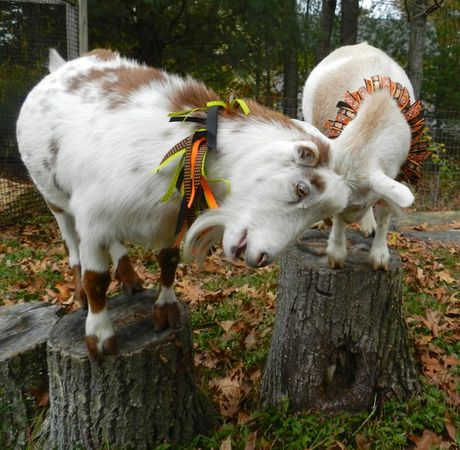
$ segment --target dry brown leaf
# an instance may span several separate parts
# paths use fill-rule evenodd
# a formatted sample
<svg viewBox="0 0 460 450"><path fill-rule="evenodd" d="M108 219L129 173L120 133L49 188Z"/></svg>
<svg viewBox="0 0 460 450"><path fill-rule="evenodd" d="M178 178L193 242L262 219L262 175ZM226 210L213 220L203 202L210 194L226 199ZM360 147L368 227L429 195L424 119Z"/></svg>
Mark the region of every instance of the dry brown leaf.
<svg viewBox="0 0 460 450"><path fill-rule="evenodd" d="M357 450L369 450L370 448L371 443L370 442L363 434L357 434L356 437Z"/></svg>
<svg viewBox="0 0 460 450"><path fill-rule="evenodd" d="M457 435L456 428L450 417L446 414L446 416L444 420L445 422L445 427L448 434L452 441L456 442Z"/></svg>
<svg viewBox="0 0 460 450"><path fill-rule="evenodd" d="M220 448L220 450L232 450L231 437L229 436L223 441L222 442Z"/></svg>
<svg viewBox="0 0 460 450"><path fill-rule="evenodd" d="M255 450L256 448L257 431L253 432L248 436L248 437L246 441L244 450Z"/></svg>
<svg viewBox="0 0 460 450"><path fill-rule="evenodd" d="M410 440L412 440L416 445L415 450L430 450L434 446L438 446L442 441L442 437L437 435L437 434L430 430L424 430L423 434L421 437L414 435L409 436Z"/></svg>
<svg viewBox="0 0 460 450"><path fill-rule="evenodd" d="M218 400L220 413L225 417L231 417L237 413L242 394L242 389L240 383L237 379L233 379L229 377L224 378L216 379L211 380L210 385L217 387L221 395L219 396Z"/></svg>
<svg viewBox="0 0 460 450"><path fill-rule="evenodd" d="M440 281L444 282L448 284L451 284L455 282L455 279L449 271L443 271L435 273L435 277Z"/></svg>
<svg viewBox="0 0 460 450"><path fill-rule="evenodd" d="M253 348L257 345L257 341L256 337L255 330L253 327L251 330L244 340L245 347L248 349L252 349Z"/></svg>

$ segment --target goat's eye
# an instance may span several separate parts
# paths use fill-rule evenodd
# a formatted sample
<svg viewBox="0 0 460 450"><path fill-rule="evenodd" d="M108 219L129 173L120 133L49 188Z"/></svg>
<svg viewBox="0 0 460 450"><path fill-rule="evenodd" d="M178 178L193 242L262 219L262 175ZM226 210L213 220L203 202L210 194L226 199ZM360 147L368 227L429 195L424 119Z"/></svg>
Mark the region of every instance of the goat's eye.
<svg viewBox="0 0 460 450"><path fill-rule="evenodd" d="M299 182L296 186L296 192L298 196L299 200L299 201L306 197L309 193L309 189L306 183L302 182Z"/></svg>

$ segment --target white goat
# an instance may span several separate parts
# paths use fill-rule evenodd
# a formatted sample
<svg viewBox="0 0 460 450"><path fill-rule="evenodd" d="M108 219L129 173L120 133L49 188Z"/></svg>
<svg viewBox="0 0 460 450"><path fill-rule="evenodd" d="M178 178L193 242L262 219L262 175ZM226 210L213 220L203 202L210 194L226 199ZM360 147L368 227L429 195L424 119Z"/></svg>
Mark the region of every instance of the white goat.
<svg viewBox="0 0 460 450"><path fill-rule="evenodd" d="M414 198L410 190L404 185L394 180L408 157L412 139L413 145L423 125L419 104L414 105L409 114L402 115L408 108L399 108L408 95L414 102L414 93L410 82L403 69L382 51L365 43L339 48L328 56L312 71L305 84L303 96L303 112L305 121L317 127L331 138L331 155L329 167L343 177L351 192L346 209L333 216L333 224L327 248L330 267L343 267L347 256L345 230L345 224L362 220L364 231L368 233L375 227L375 236L370 252L370 260L374 269L388 269L389 253L386 240L391 210L410 206ZM376 206L376 224L371 207L381 198L381 205ZM396 91L395 97L401 94L399 107L389 90ZM417 169L419 164L415 160L408 163L410 168ZM369 80L369 89L372 93L362 87L365 79ZM408 122L411 116L412 131ZM380 90L380 85L389 86ZM350 103L354 104L355 109L349 107ZM337 114L337 107L342 110Z"/></svg>
<svg viewBox="0 0 460 450"><path fill-rule="evenodd" d="M178 158L155 171L169 149L204 126L193 122L170 122L167 113L205 107L208 102L218 100L218 96L199 82L146 67L108 50L99 50L67 63L53 50L50 54L50 73L29 94L21 110L17 125L17 137L22 158L34 182L43 195L57 220L68 249L70 265L74 271L80 302L90 304L85 328L88 351L93 355L114 352L114 331L106 309L106 291L110 280L108 256L112 258L115 275L125 288L140 289L141 281L131 266L123 242L127 240L155 246L160 249L161 289L153 311L155 329L160 331L169 326L177 326L180 320L173 285L178 258L176 224L182 199L181 193L175 190L167 202L164 197L179 162ZM245 261L251 267L267 265L294 239L314 222L340 211L347 203L348 189L340 177L326 167L329 156L329 141L312 127L301 126L283 115L265 108L252 101L247 101L248 116L236 106L223 107L218 113L217 148L207 153L204 170L221 207L200 214L189 231L185 244L185 255L205 252L214 239L222 237L225 254L232 259L245 251ZM189 116L206 118L206 111L194 110ZM227 179L232 187L227 195L227 183L210 181Z"/></svg>

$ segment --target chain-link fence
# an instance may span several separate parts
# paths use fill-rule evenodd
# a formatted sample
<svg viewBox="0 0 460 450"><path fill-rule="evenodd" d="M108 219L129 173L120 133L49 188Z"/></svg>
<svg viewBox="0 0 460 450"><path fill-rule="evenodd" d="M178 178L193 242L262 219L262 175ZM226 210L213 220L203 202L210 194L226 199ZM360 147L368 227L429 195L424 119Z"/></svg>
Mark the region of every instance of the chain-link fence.
<svg viewBox="0 0 460 450"><path fill-rule="evenodd" d="M38 0L18 1L0 0L0 227L18 221L31 213L44 210L45 206L41 197L33 187L18 153L15 134L15 125L20 107L29 91L47 72L47 67L49 48L56 48L63 57L70 59L78 57L78 11L77 0Z"/></svg>

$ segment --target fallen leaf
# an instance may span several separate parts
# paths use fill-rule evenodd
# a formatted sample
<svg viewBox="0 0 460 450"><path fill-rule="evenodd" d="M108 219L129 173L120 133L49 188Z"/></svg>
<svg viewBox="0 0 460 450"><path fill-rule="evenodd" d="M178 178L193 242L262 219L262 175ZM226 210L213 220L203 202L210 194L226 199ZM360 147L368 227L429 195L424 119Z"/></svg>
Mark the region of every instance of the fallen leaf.
<svg viewBox="0 0 460 450"><path fill-rule="evenodd" d="M218 400L220 413L225 417L230 417L237 413L240 401L242 394L242 389L240 383L237 379L233 379L229 377L211 380L210 384L218 388L218 389L221 394Z"/></svg>
<svg viewBox="0 0 460 450"><path fill-rule="evenodd" d="M244 340L245 347L248 349L252 349L253 348L257 345L257 341L254 328L251 329L251 330Z"/></svg>
<svg viewBox="0 0 460 450"><path fill-rule="evenodd" d="M220 450L232 450L231 437L229 436L223 441L222 442L220 448Z"/></svg>
<svg viewBox="0 0 460 450"><path fill-rule="evenodd" d="M254 450L256 449L256 445L257 431L253 432L248 436L248 437L245 444L244 450Z"/></svg>
<svg viewBox="0 0 460 450"><path fill-rule="evenodd" d="M457 435L456 428L450 417L446 414L445 419L444 417L445 427L447 432L452 441L456 442Z"/></svg>
<svg viewBox="0 0 460 450"><path fill-rule="evenodd" d="M363 434L357 434L355 440L356 438L357 449L360 450L369 450L370 448L371 443L370 442Z"/></svg>
<svg viewBox="0 0 460 450"><path fill-rule="evenodd" d="M430 430L424 430L421 437L414 435L410 435L409 437L416 445L415 450L429 450L433 447L439 445L442 441L442 437L438 436L437 434Z"/></svg>
<svg viewBox="0 0 460 450"><path fill-rule="evenodd" d="M455 281L455 280L450 272L446 271L441 271L443 272L439 272L435 273L435 277L440 281L446 282L448 284L454 283Z"/></svg>

